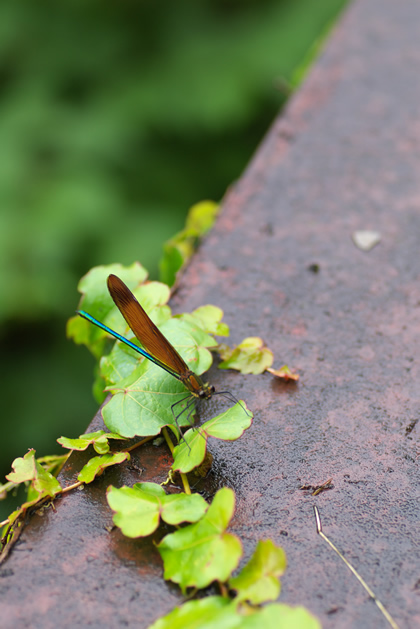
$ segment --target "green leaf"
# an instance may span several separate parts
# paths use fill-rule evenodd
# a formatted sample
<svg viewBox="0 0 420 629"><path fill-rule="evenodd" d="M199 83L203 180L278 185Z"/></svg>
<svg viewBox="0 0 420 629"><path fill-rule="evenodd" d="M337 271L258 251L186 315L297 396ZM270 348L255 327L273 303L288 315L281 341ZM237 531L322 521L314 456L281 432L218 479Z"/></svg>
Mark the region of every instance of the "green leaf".
<svg viewBox="0 0 420 629"><path fill-rule="evenodd" d="M159 434L162 428L167 425L177 426L171 409L172 405L188 397L188 392L181 382L152 362L144 359L127 378L115 384L111 384L108 388L113 394L112 400L102 408L102 416L108 429L128 437L139 436L151 436ZM212 361L212 356L206 347L218 345L215 340L198 327L177 319L171 319L160 328L170 342L174 345L188 365L195 373L200 374L207 370ZM121 357L122 364L118 362L119 356L115 354L113 360L113 373L122 372L126 369L126 354ZM182 426L189 425L188 417L185 413L178 418L178 425ZM177 412L181 411L183 407L178 407Z"/></svg>
<svg viewBox="0 0 420 629"><path fill-rule="evenodd" d="M270 604L261 609L250 608L249 606L242 608L238 605L236 600L232 601L222 596L210 596L199 600L189 601L173 610L167 615L159 619L152 624L148 629L322 629L319 621L302 607L292 607L282 604Z"/></svg>
<svg viewBox="0 0 420 629"><path fill-rule="evenodd" d="M219 368L224 369L235 369L244 374L261 374L273 364L273 353L265 346L263 341L258 337L248 337L241 342L236 348L232 349L223 344L219 345L218 350L223 362L219 364Z"/></svg>
<svg viewBox="0 0 420 629"><path fill-rule="evenodd" d="M276 603L272 603L257 611L252 614L242 617L242 623L239 625L241 629L321 629L321 625L317 618L304 608L299 606L294 607L284 604Z"/></svg>
<svg viewBox="0 0 420 629"><path fill-rule="evenodd" d="M106 266L99 266L92 269L79 281L78 290L82 295L79 305L79 309L83 309L112 329L124 334L127 327L123 318L117 316L118 310L109 294L106 281L109 274L113 273L117 275L134 291L137 286L144 282L147 276L147 271L137 262L128 267L124 267L120 264L113 264ZM106 332L77 315L68 321L67 330L67 337L73 339L76 344L85 344L98 359L103 354L109 337Z"/></svg>
<svg viewBox="0 0 420 629"><path fill-rule="evenodd" d="M110 353L102 357L99 364L102 386L104 379L107 386L117 383L129 377L143 360L147 360L140 355L140 354L123 343L116 341Z"/></svg>
<svg viewBox="0 0 420 629"><path fill-rule="evenodd" d="M104 390L104 380L100 374L99 363L96 363L94 367L94 379L92 387L93 398L97 401L98 405L102 405L106 398L106 393Z"/></svg>
<svg viewBox="0 0 420 629"><path fill-rule="evenodd" d="M239 400L235 405L226 411L212 419L204 423L201 427L208 436L224 440L232 441L241 437L244 431L250 427L253 419L253 415L243 400Z"/></svg>
<svg viewBox="0 0 420 629"><path fill-rule="evenodd" d="M147 271L138 262L134 262L131 266L125 267L119 263L94 267L81 279L78 285L78 289L82 296L79 306L89 312L96 317L100 313L104 314L106 309L111 310L114 306L109 294L107 286L107 279L110 274L118 275L129 287L132 291L146 280L147 276Z"/></svg>
<svg viewBox="0 0 420 629"><path fill-rule="evenodd" d="M67 449L82 451L87 449L91 443L98 454L106 454L110 448L108 441L110 439L114 439L121 440L126 438L118 434L114 433L109 433L102 430L81 435L77 439L62 437L56 440L60 444Z"/></svg>
<svg viewBox="0 0 420 629"><path fill-rule="evenodd" d="M181 247L179 247L172 239L163 244L163 256L159 264L160 277L161 281L172 287L175 283L177 274L182 267L184 262L185 255Z"/></svg>
<svg viewBox="0 0 420 629"><path fill-rule="evenodd" d="M17 459L14 463L15 467L15 471L8 475L17 480L19 476L24 480L17 482L10 481L0 485L0 500L6 499L8 492L14 491L17 486L22 482L26 482L37 476L37 466L33 467L31 462L24 461L24 459ZM37 463L41 466L43 470L48 472L55 478L58 473L69 456L67 453L63 455L49 455L37 458ZM31 493L36 501L39 497L37 491L30 488ZM26 456L31 459L33 450L32 450ZM29 478L25 478L27 472L29 472Z"/></svg>
<svg viewBox="0 0 420 629"><path fill-rule="evenodd" d="M177 317L171 319L161 326L160 330L181 355L188 366L194 373L200 375L208 370L213 361L212 353L206 348L215 348L218 344L214 338L203 330L196 324Z"/></svg>
<svg viewBox="0 0 420 629"><path fill-rule="evenodd" d="M164 563L164 577L179 584L184 593L187 587L204 588L215 580L226 581L237 566L242 553L242 549L240 541L237 537L225 531L233 515L235 499L233 491L228 488L223 488L217 492L207 512L199 522L187 526L174 533L167 535L158 546L159 551Z"/></svg>
<svg viewBox="0 0 420 629"><path fill-rule="evenodd" d="M146 360L134 370L130 378L112 386L113 397L102 409L102 416L105 424L110 431L119 433L126 437L158 435L164 426L173 425L177 430L171 406L184 398L188 397L188 393L182 383L156 365ZM189 423L184 413L178 420L178 425L183 426Z"/></svg>
<svg viewBox="0 0 420 629"><path fill-rule="evenodd" d="M208 305L197 308L190 314L184 314L180 315L181 319L193 322L201 327L206 332L210 334L215 334L221 336L229 336L229 328L225 323L221 322L223 315L223 310L213 305Z"/></svg>
<svg viewBox="0 0 420 629"><path fill-rule="evenodd" d="M171 315L171 309L167 306L163 311L164 315L161 315L162 307L166 305L170 297L170 289L168 285L164 283L155 281L151 281L142 284L136 289L133 292L145 311L146 311L153 320L155 324L159 326L165 321L169 319ZM159 312L159 321L152 317ZM154 311L156 308L156 313Z"/></svg>
<svg viewBox="0 0 420 629"><path fill-rule="evenodd" d="M5 476L7 479L16 484L24 482L33 480L36 476L36 467L35 450L31 449L22 457L17 458L13 461L12 466L14 471Z"/></svg>
<svg viewBox="0 0 420 629"><path fill-rule="evenodd" d="M113 454L108 453L104 455L91 458L85 466L82 469L77 477L79 481L86 484L91 482L104 471L105 468L118 464L130 459L130 456L128 452L120 452Z"/></svg>
<svg viewBox="0 0 420 629"><path fill-rule="evenodd" d="M114 523L122 530L123 534L129 537L137 537L149 535L155 531L159 524L160 517L169 524L176 525L182 522L194 522L201 518L209 506L200 495L172 494L167 495L161 486L153 483L137 483L131 488L127 487L119 488L110 487L107 493L108 504L116 513L113 519Z"/></svg>
<svg viewBox="0 0 420 629"><path fill-rule="evenodd" d="M245 600L253 604L257 605L270 600L276 600L280 593L280 583L279 578L285 571L287 564L285 552L282 548L278 547L270 540L259 541L253 555L248 563L235 578L230 579L229 583L229 587L237 591L237 599L242 601Z"/></svg>
<svg viewBox="0 0 420 629"><path fill-rule="evenodd" d="M36 500L41 497L50 496L52 497L61 492L61 486L55 477L49 472L45 470L35 457L35 450L31 449L25 454L23 458L18 458L13 461L12 466L14 471L5 476L8 480L16 484L24 482L31 481L31 485L28 491L28 498Z"/></svg>
<svg viewBox="0 0 420 629"><path fill-rule="evenodd" d="M204 460L206 453L208 436L201 428L191 429L186 432L178 445L174 449L173 455L174 461L172 465L172 470L187 473L200 465Z"/></svg>
<svg viewBox="0 0 420 629"><path fill-rule="evenodd" d="M240 619L240 617L236 617L236 606L232 604L230 600L221 596L209 596L200 600L189 601L181 606L177 607L164 617L160 618L149 627L149 629L216 629L229 629L236 626L233 624L226 624L222 622L222 618L226 618L232 620Z"/></svg>
<svg viewBox="0 0 420 629"><path fill-rule="evenodd" d="M161 280L170 286L174 284L178 272L191 256L197 246L200 237L206 233L213 225L219 210L219 205L211 201L203 201L190 208L187 218L185 228L164 244L164 255L160 264L160 274Z"/></svg>
<svg viewBox="0 0 420 629"><path fill-rule="evenodd" d="M169 287L159 282L147 282L139 283L131 288L130 284L126 282L134 295L153 322L159 326L172 317L170 307L166 305L170 295ZM104 319L99 319L113 330L115 330L120 333L131 339L135 339L135 335L126 322L108 292L106 281L105 285L107 292L107 303L110 302L111 306L108 313ZM135 343L140 343L136 339Z"/></svg>
<svg viewBox="0 0 420 629"><path fill-rule="evenodd" d="M37 477L33 482L32 485L35 491L41 495L53 497L57 494L61 492L61 487L58 481L51 473L47 471L36 461Z"/></svg>
<svg viewBox="0 0 420 629"><path fill-rule="evenodd" d="M208 232L211 229L220 210L220 205L212 201L206 200L208 201L201 201L190 208L186 221L186 231L190 230L195 232L196 235L201 236Z"/></svg>
<svg viewBox="0 0 420 629"><path fill-rule="evenodd" d="M191 368L198 373L202 373L208 369L212 362L212 356L206 347L214 347L218 344L214 339L199 328L199 321L194 319L186 324L182 323L178 317L172 322L170 318L170 309L166 306L159 305L160 301L167 299L169 295L169 287L157 282L150 282L139 287L135 294L153 320L155 324L159 326L164 334L186 359L191 361ZM100 372L108 386L114 384L130 376L138 365L140 361L147 360L134 350L120 342L116 342L111 352L100 360ZM126 337L133 337L130 331Z"/></svg>
<svg viewBox="0 0 420 629"><path fill-rule="evenodd" d="M219 415L206 422L200 428L192 428L185 433L181 442L175 447L173 455L174 457L173 470L188 473L203 462L206 452L207 440L209 436L212 437L225 440L237 440L252 423L253 416L247 408L246 404L241 400L236 405Z"/></svg>
<svg viewBox="0 0 420 629"><path fill-rule="evenodd" d="M170 494L165 497L163 505L164 508L161 515L162 519L169 524L173 525L177 525L183 522L196 522L201 518L208 509L209 505L201 495L197 494L188 495L184 494Z"/></svg>
<svg viewBox="0 0 420 629"><path fill-rule="evenodd" d="M224 313L222 309L213 305L207 305L198 308L193 311L192 315L199 319L204 330L210 333L220 336L229 336L229 326L221 321Z"/></svg>
<svg viewBox="0 0 420 629"><path fill-rule="evenodd" d="M110 487L107 492L107 497L108 503L111 509L116 512L113 518L114 524L120 528L125 536L134 538L136 537L149 535L155 531L159 524L161 499L166 495L163 488L158 485L151 483L137 483L132 488L124 487L120 488Z"/></svg>

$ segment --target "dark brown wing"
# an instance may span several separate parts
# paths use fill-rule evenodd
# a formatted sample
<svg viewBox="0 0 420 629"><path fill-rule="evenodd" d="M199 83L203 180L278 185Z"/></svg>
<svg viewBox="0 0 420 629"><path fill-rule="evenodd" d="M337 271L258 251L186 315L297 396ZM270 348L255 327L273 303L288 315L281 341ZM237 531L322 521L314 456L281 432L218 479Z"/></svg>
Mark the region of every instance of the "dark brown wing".
<svg viewBox="0 0 420 629"><path fill-rule="evenodd" d="M178 379L183 380L188 377L191 372L188 366L178 353L151 320L137 300L129 289L120 278L114 275L109 275L107 282L109 291L113 300L131 329L144 348L151 356L151 360L162 366L175 375Z"/></svg>

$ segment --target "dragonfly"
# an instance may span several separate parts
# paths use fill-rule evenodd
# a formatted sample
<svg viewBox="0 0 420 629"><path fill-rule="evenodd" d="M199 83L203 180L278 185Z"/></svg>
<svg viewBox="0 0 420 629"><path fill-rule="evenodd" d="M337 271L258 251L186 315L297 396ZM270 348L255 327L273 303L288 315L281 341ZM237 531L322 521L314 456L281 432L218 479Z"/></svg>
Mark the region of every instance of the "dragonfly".
<svg viewBox="0 0 420 629"><path fill-rule="evenodd" d="M179 417L187 411L188 422L195 409L198 401L208 399L215 395L223 395L237 404L238 400L228 391L216 392L215 387L208 383L192 371L177 351L152 321L135 297L131 291L121 279L112 273L107 280L108 290L114 302L130 328L143 347L140 347L120 334L96 319L84 310L75 311L79 315L125 344L170 374L184 385L189 392L187 396L176 402L170 407L177 426ZM176 415L174 410L176 405L189 400L180 412Z"/></svg>

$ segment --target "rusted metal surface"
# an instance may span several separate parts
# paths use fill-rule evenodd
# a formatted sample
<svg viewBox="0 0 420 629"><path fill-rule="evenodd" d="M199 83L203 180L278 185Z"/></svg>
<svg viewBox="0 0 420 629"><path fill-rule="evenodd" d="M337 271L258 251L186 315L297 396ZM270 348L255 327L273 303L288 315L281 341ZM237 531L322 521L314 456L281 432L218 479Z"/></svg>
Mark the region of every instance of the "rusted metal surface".
<svg viewBox="0 0 420 629"><path fill-rule="evenodd" d="M414 0L359 0L349 10L305 83L283 116L278 119L241 181L228 194L221 217L187 271L172 304L180 312L208 302L221 306L231 327L231 341L238 344L245 336L261 336L274 351L277 367L286 362L302 375L298 385L281 383L268 374L256 377L211 369L209 376L217 388L228 389L245 399L256 415L253 426L235 443L212 442L214 464L203 486L211 494L225 484L235 490L238 503L231 530L243 539L246 558L260 538L271 538L285 548L290 566L282 580L282 602L305 605L320 618L324 627L359 628L386 627L387 623L355 578L316 533L313 504L319 507L324 530L379 597L402 628L420 626L420 575L418 446L420 402L420 96L418 72L420 65L420 4ZM55 509L33 516L16 548L0 570L0 615L2 627L115 627L123 625L143 627L184 599L175 586L163 582L161 561L150 540L128 541L117 530L107 531L112 519L104 497L106 486L143 480L163 481L170 462L165 450L148 446L134 455L132 463L107 472L89 487L57 500ZM369 252L358 250L351 239L353 231L373 228L381 233L381 242ZM321 484L332 477L333 488L314 497L300 486ZM70 484L83 462L83 456L76 456L64 474ZM204 418L224 403L216 398L203 407Z"/></svg>

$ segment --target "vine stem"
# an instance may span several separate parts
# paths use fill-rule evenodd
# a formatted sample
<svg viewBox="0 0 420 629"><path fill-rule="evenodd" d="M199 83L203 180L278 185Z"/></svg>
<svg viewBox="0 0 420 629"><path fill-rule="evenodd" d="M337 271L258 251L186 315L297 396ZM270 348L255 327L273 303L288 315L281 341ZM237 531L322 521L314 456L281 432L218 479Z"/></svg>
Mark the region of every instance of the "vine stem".
<svg viewBox="0 0 420 629"><path fill-rule="evenodd" d="M184 488L184 490L187 495L191 495L191 491L188 480L187 475L183 473L180 473L181 478Z"/></svg>
<svg viewBox="0 0 420 629"><path fill-rule="evenodd" d="M172 455L173 455L174 450L174 446L166 427L162 428L162 433L169 448ZM188 480L188 479L185 473L180 472L181 479L183 484L184 490L187 495L191 495L191 491Z"/></svg>
<svg viewBox="0 0 420 629"><path fill-rule="evenodd" d="M154 436L150 436L145 438L138 442L122 450L124 452L129 452L146 443L156 438L155 434Z"/></svg>
<svg viewBox="0 0 420 629"><path fill-rule="evenodd" d="M166 427L165 426L162 430L162 433L169 448L172 455L173 455L174 450L174 446L172 441L170 438L168 431Z"/></svg>
<svg viewBox="0 0 420 629"><path fill-rule="evenodd" d="M229 596L229 592L227 586L223 583L219 581L218 584L221 594L223 597L228 598Z"/></svg>
<svg viewBox="0 0 420 629"><path fill-rule="evenodd" d="M67 487L62 488L60 493L64 494L65 493L74 489L84 484L80 481L78 481L73 484Z"/></svg>

